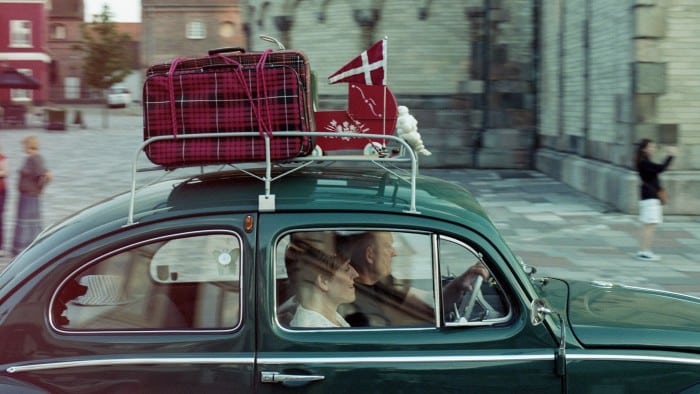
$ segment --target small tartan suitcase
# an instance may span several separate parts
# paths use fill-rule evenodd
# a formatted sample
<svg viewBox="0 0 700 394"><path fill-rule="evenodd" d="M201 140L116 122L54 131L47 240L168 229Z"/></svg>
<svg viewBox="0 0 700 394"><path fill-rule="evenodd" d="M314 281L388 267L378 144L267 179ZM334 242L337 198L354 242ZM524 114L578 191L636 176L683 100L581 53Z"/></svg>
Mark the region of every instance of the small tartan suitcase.
<svg viewBox="0 0 700 394"><path fill-rule="evenodd" d="M237 47L210 51L207 57L174 60L170 63L152 66L148 69L143 92L144 118L144 140L158 136L173 136L172 139L156 141L146 147L145 152L151 162L166 167L259 161L265 160L265 133L270 137L270 155L272 160L284 160L309 154L314 145L309 137L274 136L277 131L314 131L311 101L309 64L303 52L289 50L246 53ZM256 136L177 138L178 136L208 133L228 133L233 132L259 132Z"/></svg>

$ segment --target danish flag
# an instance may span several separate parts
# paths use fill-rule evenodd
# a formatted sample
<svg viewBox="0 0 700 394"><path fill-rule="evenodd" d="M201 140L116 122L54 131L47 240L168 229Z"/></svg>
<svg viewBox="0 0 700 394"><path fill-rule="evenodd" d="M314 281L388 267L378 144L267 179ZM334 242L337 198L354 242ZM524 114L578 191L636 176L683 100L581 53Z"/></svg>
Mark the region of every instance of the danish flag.
<svg viewBox="0 0 700 394"><path fill-rule="evenodd" d="M374 44L368 49L355 58L350 61L335 73L328 77L330 84L341 82L351 82L369 85L381 85L386 86L386 38Z"/></svg>

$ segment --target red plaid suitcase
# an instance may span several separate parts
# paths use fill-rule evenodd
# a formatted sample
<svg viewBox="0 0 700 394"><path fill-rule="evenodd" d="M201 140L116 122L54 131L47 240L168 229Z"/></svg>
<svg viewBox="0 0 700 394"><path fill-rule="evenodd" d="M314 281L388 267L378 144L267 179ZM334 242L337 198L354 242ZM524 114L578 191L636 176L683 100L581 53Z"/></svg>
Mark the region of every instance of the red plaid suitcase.
<svg viewBox="0 0 700 394"><path fill-rule="evenodd" d="M313 143L308 137L287 137L273 136L278 131L314 131L311 101L309 64L303 52L289 50L246 53L239 49L211 50L209 56L200 58L177 59L170 63L152 66L148 69L143 94L144 116L144 140L158 136L175 136L172 140L157 141L148 145L145 150L150 162L167 167L258 161L265 160L265 145L264 134L271 136L270 154L272 160L283 160L306 155L313 149ZM260 132L257 136L202 138L176 138L183 135L225 132ZM242 52L230 54L220 52L233 50Z"/></svg>

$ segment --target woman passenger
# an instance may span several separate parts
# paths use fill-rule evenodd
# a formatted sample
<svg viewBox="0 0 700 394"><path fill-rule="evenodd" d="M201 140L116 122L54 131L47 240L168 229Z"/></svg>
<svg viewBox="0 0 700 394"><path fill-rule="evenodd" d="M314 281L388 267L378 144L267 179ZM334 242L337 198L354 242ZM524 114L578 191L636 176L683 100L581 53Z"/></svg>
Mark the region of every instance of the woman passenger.
<svg viewBox="0 0 700 394"><path fill-rule="evenodd" d="M335 232L303 232L293 234L285 253L285 263L288 276L296 294L296 301L298 305L289 326L304 328L333 327L349 327L349 325L337 311L339 305L355 301L355 289L354 280L358 275L348 260L340 257L335 250Z"/></svg>

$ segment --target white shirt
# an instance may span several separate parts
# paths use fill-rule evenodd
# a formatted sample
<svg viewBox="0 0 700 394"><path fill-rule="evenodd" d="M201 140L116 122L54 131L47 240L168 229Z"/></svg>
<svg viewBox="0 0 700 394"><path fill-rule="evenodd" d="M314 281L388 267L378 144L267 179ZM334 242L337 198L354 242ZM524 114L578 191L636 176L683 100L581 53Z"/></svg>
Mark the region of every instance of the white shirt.
<svg viewBox="0 0 700 394"><path fill-rule="evenodd" d="M290 323L291 327L313 328L324 327L350 327L350 326L341 315L336 312L336 319L340 325L336 325L321 314L312 310L305 309L300 305L298 305L293 318Z"/></svg>

